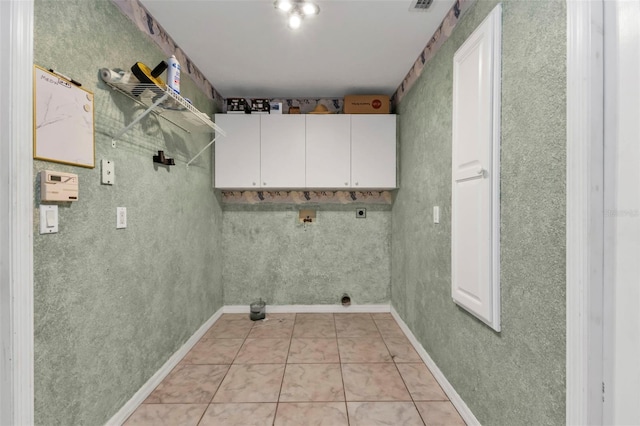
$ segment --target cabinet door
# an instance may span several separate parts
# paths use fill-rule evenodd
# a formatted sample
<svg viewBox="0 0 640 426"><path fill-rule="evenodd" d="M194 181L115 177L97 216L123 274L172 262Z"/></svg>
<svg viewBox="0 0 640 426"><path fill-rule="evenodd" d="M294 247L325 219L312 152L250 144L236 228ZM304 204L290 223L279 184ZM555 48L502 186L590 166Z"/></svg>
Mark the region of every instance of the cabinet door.
<svg viewBox="0 0 640 426"><path fill-rule="evenodd" d="M306 187L311 188L349 188L351 183L350 170L350 115L306 115Z"/></svg>
<svg viewBox="0 0 640 426"><path fill-rule="evenodd" d="M261 188L305 188L305 115L260 115L261 121Z"/></svg>
<svg viewBox="0 0 640 426"><path fill-rule="evenodd" d="M215 123L227 132L227 136L216 139L215 145L215 187L231 189L244 188L258 188L260 183L260 117L256 115L232 114L215 114Z"/></svg>
<svg viewBox="0 0 640 426"><path fill-rule="evenodd" d="M498 5L454 54L453 69L452 163L452 297L455 302L496 330L500 331L499 230L500 225L499 211L500 101L500 37L501 9Z"/></svg>
<svg viewBox="0 0 640 426"><path fill-rule="evenodd" d="M396 188L396 116L379 114L352 114L351 119L351 187L356 188Z"/></svg>

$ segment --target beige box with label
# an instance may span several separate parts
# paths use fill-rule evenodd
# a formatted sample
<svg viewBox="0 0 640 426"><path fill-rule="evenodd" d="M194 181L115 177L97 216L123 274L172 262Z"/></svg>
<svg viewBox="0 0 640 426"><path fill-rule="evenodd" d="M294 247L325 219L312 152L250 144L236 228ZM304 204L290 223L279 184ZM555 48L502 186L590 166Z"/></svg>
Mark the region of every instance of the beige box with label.
<svg viewBox="0 0 640 426"><path fill-rule="evenodd" d="M346 114L390 114L390 105L389 96L383 95L348 95L344 97L344 105L343 112Z"/></svg>
<svg viewBox="0 0 640 426"><path fill-rule="evenodd" d="M78 177L76 174L54 171L44 170L40 172L40 196L41 201L78 201Z"/></svg>

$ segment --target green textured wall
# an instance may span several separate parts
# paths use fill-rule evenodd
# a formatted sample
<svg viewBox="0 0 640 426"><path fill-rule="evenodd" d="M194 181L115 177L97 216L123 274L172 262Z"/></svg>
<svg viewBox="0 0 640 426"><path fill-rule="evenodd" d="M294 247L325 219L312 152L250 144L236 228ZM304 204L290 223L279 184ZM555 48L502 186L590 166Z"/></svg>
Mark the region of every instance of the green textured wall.
<svg viewBox="0 0 640 426"><path fill-rule="evenodd" d="M230 207L224 210L223 229L224 260L223 273L225 305L247 305L261 296L268 304L284 305L289 304L338 304L344 291L350 295L353 304L390 303L390 243L391 213L388 207L367 206L367 218L356 218L356 206L323 208L317 211L317 222L305 227L298 221L298 209L293 207L271 208Z"/></svg>
<svg viewBox="0 0 640 426"><path fill-rule="evenodd" d="M503 1L501 225L501 285L502 333L496 333L453 303L450 295L451 271L450 255L452 59L456 50L498 2L479 0L466 14L433 60L427 64L419 80L400 104L400 188L392 213L392 303L437 364L483 425L564 424L565 414L565 155L566 14L564 1ZM433 205L441 206L440 225L432 225L430 214ZM428 220L415 211L426 211Z"/></svg>
<svg viewBox="0 0 640 426"><path fill-rule="evenodd" d="M37 190L36 173L45 168L79 174L80 192L79 201L59 206L59 234L38 235L37 197L34 222L35 328L35 414L37 423L45 425L92 425L105 423L222 304L221 208L211 188L211 155L207 152L188 168L184 164L208 142L210 135L190 135L169 123L152 115L146 118L112 148L111 136L141 111L131 100L107 88L99 79L98 70L103 67L127 69L138 60L152 66L166 57L152 41L141 33L111 2L102 0L54 1L35 0L35 63L46 68L53 68L76 79L95 94L95 135L97 168L88 169L34 160L34 184ZM213 113L214 106L183 73L182 90L202 112ZM100 159L114 161L116 174L114 186L100 185ZM152 156L160 148L178 164L170 168L154 165ZM127 206L128 228L115 230L116 206Z"/></svg>

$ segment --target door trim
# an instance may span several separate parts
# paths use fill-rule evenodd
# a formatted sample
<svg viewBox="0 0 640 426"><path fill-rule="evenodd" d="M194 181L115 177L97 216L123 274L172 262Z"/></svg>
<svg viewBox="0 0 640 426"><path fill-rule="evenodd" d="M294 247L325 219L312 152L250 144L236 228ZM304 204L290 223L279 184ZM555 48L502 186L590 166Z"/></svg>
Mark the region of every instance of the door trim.
<svg viewBox="0 0 640 426"><path fill-rule="evenodd" d="M0 424L34 425L34 394L33 371L34 357L33 336L33 224L32 132L33 40L33 0L7 0L0 3L0 61L0 159L0 251Z"/></svg>
<svg viewBox="0 0 640 426"><path fill-rule="evenodd" d="M566 424L573 425L602 424L603 334L603 224L604 220L603 187L604 124L603 1L567 0L567 95L566 260Z"/></svg>

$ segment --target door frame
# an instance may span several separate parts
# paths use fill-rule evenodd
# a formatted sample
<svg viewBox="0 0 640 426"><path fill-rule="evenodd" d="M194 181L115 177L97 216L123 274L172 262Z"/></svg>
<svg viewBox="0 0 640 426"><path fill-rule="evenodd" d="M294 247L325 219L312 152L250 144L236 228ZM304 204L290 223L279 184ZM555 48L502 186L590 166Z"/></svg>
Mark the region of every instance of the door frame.
<svg viewBox="0 0 640 426"><path fill-rule="evenodd" d="M640 184L637 165L640 161L640 150L637 144L640 128L637 118L640 113L640 82L637 78L640 74L640 30L637 25L640 14L640 0L605 1L605 52L606 58L604 87L605 95L605 131L604 180L605 184L604 261L604 340L603 351L604 367L603 424L640 424L640 411L637 404L640 387L640 368L637 363L637 355L640 350L640 316L638 309L640 290L637 285L640 268L637 262L640 246Z"/></svg>
<svg viewBox="0 0 640 426"><path fill-rule="evenodd" d="M602 193L593 187L601 178L602 167L596 165L602 153L602 133L590 133L591 125L602 125L601 102L602 80L599 76L602 48L602 0L587 1L567 0L567 243L566 390L566 424L602 424L602 405L592 403L595 399L594 392L602 376L602 353L589 350L602 344L602 308L593 305L602 291L602 257L597 254L602 248L601 234L597 231L602 225L602 209L597 208L602 202ZM2 200L0 211L0 293L0 345L0 424L33 424L33 224L32 144L17 141L32 141L32 75L29 71L33 63L33 0L0 0L0 39L9 53L0 55L0 73L7 84L0 86L0 111L3 120L0 129L0 196Z"/></svg>
<svg viewBox="0 0 640 426"><path fill-rule="evenodd" d="M32 146L33 122L32 118L33 88L33 0L0 0L0 87L0 348L0 424L25 425L34 424L34 396L33 299L33 163Z"/></svg>
<svg viewBox="0 0 640 426"><path fill-rule="evenodd" d="M602 388L603 384L603 368L604 216L604 7L603 0L567 0L567 99L566 254L566 424L571 425L603 424Z"/></svg>

